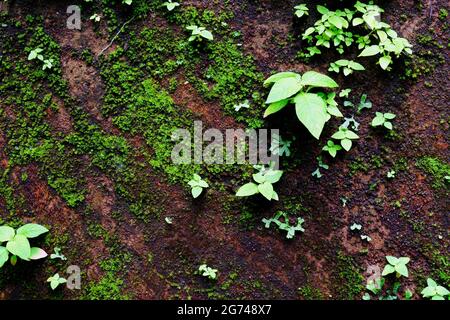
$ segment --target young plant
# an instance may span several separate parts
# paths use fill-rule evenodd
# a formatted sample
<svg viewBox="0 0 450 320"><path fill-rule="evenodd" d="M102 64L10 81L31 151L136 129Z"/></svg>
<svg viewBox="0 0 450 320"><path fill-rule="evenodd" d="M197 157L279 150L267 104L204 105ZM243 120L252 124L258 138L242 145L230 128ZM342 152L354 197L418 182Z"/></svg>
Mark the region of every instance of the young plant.
<svg viewBox="0 0 450 320"><path fill-rule="evenodd" d="M284 156L289 157L291 154L290 147L293 141L287 140L283 140L280 135L274 134L270 150L272 154L281 156L286 155ZM295 141L295 136L294 139Z"/></svg>
<svg viewBox="0 0 450 320"><path fill-rule="evenodd" d="M267 170L264 166L259 172L253 175L253 180L257 183L250 182L239 188L235 196L242 197L246 197L261 193L268 201L274 200L278 201L279 199L278 195L274 189L273 184L278 182L283 174L283 171L279 170L274 170L270 166Z"/></svg>
<svg viewBox="0 0 450 320"><path fill-rule="evenodd" d="M234 108L236 112L240 111L243 107L244 108L248 109L250 107L249 100L245 100L244 102L234 105Z"/></svg>
<svg viewBox="0 0 450 320"><path fill-rule="evenodd" d="M359 136L355 133L349 129L342 126L341 126L338 131L334 134L332 136L333 139L340 140L340 143L345 150L348 151L351 149L353 143L352 140L360 139L359 138Z"/></svg>
<svg viewBox="0 0 450 320"><path fill-rule="evenodd" d="M35 48L37 49L32 50L29 55L28 58L29 61L37 59L41 61L42 61L43 65L42 70L51 69L53 66L54 59L44 59L44 57L41 53L43 52L43 49L39 48Z"/></svg>
<svg viewBox="0 0 450 320"><path fill-rule="evenodd" d="M169 0L165 2L161 5L166 7L168 11L172 11L177 7L181 5L177 2L172 2L172 0Z"/></svg>
<svg viewBox="0 0 450 320"><path fill-rule="evenodd" d="M295 11L295 16L296 14L297 18L300 18L305 15L309 15L309 10L308 8L305 4L301 4L294 7Z"/></svg>
<svg viewBox="0 0 450 320"><path fill-rule="evenodd" d="M188 26L186 29L191 31L192 33L188 41L191 42L196 41L200 41L203 39L209 40L212 41L213 39L213 34L204 27L199 27L194 25L192 26Z"/></svg>
<svg viewBox="0 0 450 320"><path fill-rule="evenodd" d="M284 72L278 73L270 77L264 82L264 87L273 86L265 103L270 105L265 111L264 118L281 110L291 103L295 104L296 114L300 121L316 139L319 139L324 127L325 123L331 119L331 115L339 114L336 111L337 107L334 107L328 103L328 95L322 92L316 93L309 92L314 88L335 88L339 86L334 80L327 76L314 71L309 71L302 75L292 72Z"/></svg>
<svg viewBox="0 0 450 320"><path fill-rule="evenodd" d="M421 293L424 298L431 298L431 300L445 300L446 296L450 295L450 292L444 287L437 284L433 279L429 278L427 280L427 287L422 290Z"/></svg>
<svg viewBox="0 0 450 320"><path fill-rule="evenodd" d="M350 93L351 93L352 90L350 89L344 89L339 92L339 97L344 98L342 97L348 98Z"/></svg>
<svg viewBox="0 0 450 320"><path fill-rule="evenodd" d="M191 191L193 198L198 198L201 194L202 193L204 188L208 188L209 186L207 182L203 180L202 179L199 175L195 174L193 175L193 179L188 182L188 184L191 188Z"/></svg>
<svg viewBox="0 0 450 320"><path fill-rule="evenodd" d="M319 179L324 175L322 175L320 170L321 168L327 170L329 169L329 166L323 162L322 156L320 156L315 159L318 161L318 167L312 174L312 176L317 178Z"/></svg>
<svg viewBox="0 0 450 320"><path fill-rule="evenodd" d="M51 289L54 290L61 284L63 284L67 282L67 280L59 275L57 272L56 274L48 278L47 280L50 284Z"/></svg>
<svg viewBox="0 0 450 320"><path fill-rule="evenodd" d="M43 249L35 247L31 247L28 239L35 238L49 231L47 228L37 224L27 224L15 230L8 226L0 226L0 268L10 259L11 264L15 266L18 257L23 260L27 261L45 258L47 254ZM2 242L6 242L6 246L2 246Z"/></svg>
<svg viewBox="0 0 450 320"><path fill-rule="evenodd" d="M173 223L173 218L169 217L165 217L165 221L168 225L172 225Z"/></svg>
<svg viewBox="0 0 450 320"><path fill-rule="evenodd" d="M385 276L392 273L396 273L397 279L401 276L408 277L408 269L406 265L410 262L410 258L406 257L402 257L398 258L391 256L386 256L386 261L387 259L388 263L384 268L381 276Z"/></svg>
<svg viewBox="0 0 450 320"><path fill-rule="evenodd" d="M364 66L356 62L349 60L342 59L335 62L332 62L330 65L329 71L339 73L341 68L343 68L343 72L344 76L347 76L351 74L355 71L361 71L365 70Z"/></svg>
<svg viewBox="0 0 450 320"><path fill-rule="evenodd" d="M277 225L279 230L282 230L287 232L286 239L290 239L294 238L296 231L304 232L305 231L302 225L304 223L304 219L303 219L299 217L297 219L297 223L296 225L292 225L291 226L289 217L287 213L280 211L278 212L277 212L273 218L269 219L264 219L261 221L265 224L265 228L270 228L271 224L274 223Z"/></svg>
<svg viewBox="0 0 450 320"><path fill-rule="evenodd" d="M218 270L210 267L205 264L203 264L199 266L198 270L199 274L211 280L217 280L218 272Z"/></svg>
<svg viewBox="0 0 450 320"><path fill-rule="evenodd" d="M55 247L54 250L54 254L53 252L50 256L50 259L59 259L65 261L63 260L67 260L67 258L61 253L61 249L59 247Z"/></svg>
<svg viewBox="0 0 450 320"><path fill-rule="evenodd" d="M90 20L93 20L95 22L100 22L101 18L102 17L98 14L93 14L90 18Z"/></svg>
<svg viewBox="0 0 450 320"><path fill-rule="evenodd" d="M323 149L321 150L328 152L334 159L336 156L338 151L343 149L342 148L340 145L336 145L332 140L328 140L327 145L323 147Z"/></svg>
<svg viewBox="0 0 450 320"><path fill-rule="evenodd" d="M392 123L388 120L392 120L397 116L394 114L390 113L386 113L376 112L376 116L375 117L372 121L371 125L374 127L384 126L386 128L390 130L394 129Z"/></svg>
<svg viewBox="0 0 450 320"><path fill-rule="evenodd" d="M387 174L387 178L390 179L394 179L396 175L396 171L394 170L389 170Z"/></svg>

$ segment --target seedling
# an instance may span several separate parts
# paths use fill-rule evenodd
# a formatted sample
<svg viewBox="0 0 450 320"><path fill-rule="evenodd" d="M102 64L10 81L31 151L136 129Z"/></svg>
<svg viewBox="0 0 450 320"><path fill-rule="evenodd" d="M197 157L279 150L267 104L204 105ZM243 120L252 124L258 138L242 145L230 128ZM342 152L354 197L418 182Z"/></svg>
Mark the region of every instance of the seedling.
<svg viewBox="0 0 450 320"><path fill-rule="evenodd" d="M54 254L53 252L50 256L50 259L59 259L64 261L68 259L61 253L61 248L57 247L54 248Z"/></svg>
<svg viewBox="0 0 450 320"><path fill-rule="evenodd" d="M360 235L361 240L366 240L364 241L371 242L372 240L372 238L370 236L364 235Z"/></svg>
<svg viewBox="0 0 450 320"><path fill-rule="evenodd" d="M173 224L173 218L169 217L165 217L165 222L170 225Z"/></svg>
<svg viewBox="0 0 450 320"><path fill-rule="evenodd" d="M347 76L351 74L355 71L362 71L366 69L360 64L356 62L349 60L342 59L337 61L330 64L329 72L330 71L338 73L339 73L342 67L344 76Z"/></svg>
<svg viewBox="0 0 450 320"><path fill-rule="evenodd" d="M93 20L95 22L100 22L101 18L102 17L98 14L93 14L90 18L90 20Z"/></svg>
<svg viewBox="0 0 450 320"><path fill-rule="evenodd" d="M344 122L341 126L346 128L350 128L351 127L354 131L358 131L359 129L360 123L355 120L353 115L351 118L344 118L345 121Z"/></svg>
<svg viewBox="0 0 450 320"><path fill-rule="evenodd" d="M345 197L341 197L340 199L342 203L342 206L345 207L346 207L349 200L349 199Z"/></svg>
<svg viewBox="0 0 450 320"><path fill-rule="evenodd" d="M359 138L359 136L355 133L349 129L342 126L341 126L338 131L334 134L332 136L333 139L340 140L340 142L343 148L348 152L351 148L353 143L352 140L360 139Z"/></svg>
<svg viewBox="0 0 450 320"><path fill-rule="evenodd" d="M11 253L10 261L13 266L17 263L17 259L18 257L25 261L36 260L44 258L48 255L43 249L36 247L31 247L28 239L35 238L49 231L44 227L37 224L27 224L15 230L8 226L0 226L0 269L8 260ZM2 242L6 242L6 246L1 246Z"/></svg>
<svg viewBox="0 0 450 320"><path fill-rule="evenodd" d="M234 105L234 108L236 112L240 111L243 107L244 108L248 109L250 107L249 100L246 100L242 103L240 103L236 105Z"/></svg>
<svg viewBox="0 0 450 320"><path fill-rule="evenodd" d="M393 129L393 125L392 124L389 120L393 120L396 116L395 114L390 113L386 113L376 112L376 116L375 117L372 121L371 125L374 127L383 126L388 129L391 130Z"/></svg>
<svg viewBox="0 0 450 320"><path fill-rule="evenodd" d="M61 284L63 284L67 282L67 280L59 275L57 272L56 274L51 277L50 276L47 280L50 284L51 289L54 290Z"/></svg>
<svg viewBox="0 0 450 320"><path fill-rule="evenodd" d="M263 195L268 201L274 200L278 201L279 199L278 195L273 188L273 184L278 182L283 174L283 171L279 170L274 170L271 168L267 169L263 167L258 174L253 174L253 180L257 183L250 182L239 188L235 196L242 197L246 197L254 195L259 193Z"/></svg>
<svg viewBox="0 0 450 320"><path fill-rule="evenodd" d="M134 0L123 0L123 3L129 5L131 5L133 1Z"/></svg>
<svg viewBox="0 0 450 320"><path fill-rule="evenodd" d="M362 229L362 225L355 223L354 223L350 226L350 230L354 231L355 230L360 230Z"/></svg>
<svg viewBox="0 0 450 320"><path fill-rule="evenodd" d="M395 170L390 170L389 172L388 170L387 177L389 179L394 179L396 175L396 174Z"/></svg>
<svg viewBox="0 0 450 320"><path fill-rule="evenodd" d="M201 264L203 265L200 265L198 270L199 274L211 280L217 280L218 272L218 270L216 269L211 268L205 264Z"/></svg>
<svg viewBox="0 0 450 320"><path fill-rule="evenodd" d="M203 180L202 179L198 174L194 174L193 177L193 179L188 182L188 184L191 188L191 191L193 198L198 198L202 193L204 188L208 188L209 186L207 182Z"/></svg>
<svg viewBox="0 0 450 320"><path fill-rule="evenodd" d="M342 97L348 98L348 97L352 90L350 89L344 89L340 91L339 96L339 97L344 98Z"/></svg>
<svg viewBox="0 0 450 320"><path fill-rule="evenodd" d="M304 4L301 4L294 7L295 11L295 15L299 18L300 18L305 15L309 15L309 11L308 7Z"/></svg>
<svg viewBox="0 0 450 320"><path fill-rule="evenodd" d="M338 151L343 149L342 148L340 145L336 145L332 140L328 140L327 145L323 147L322 151L327 151L333 158L336 157Z"/></svg>
<svg viewBox="0 0 450 320"><path fill-rule="evenodd" d="M386 261L387 259L388 263L384 268L381 276L385 276L392 273L396 273L397 279L401 276L408 277L408 269L406 265L410 262L410 258L406 257L402 257L398 258L391 256L386 256Z"/></svg>
<svg viewBox="0 0 450 320"><path fill-rule="evenodd" d="M43 49L39 48L37 48L33 50L29 53L28 60L33 60L37 59L43 62L43 65L42 70L51 69L53 66L54 59L44 59L44 57L41 53L43 52Z"/></svg>
<svg viewBox="0 0 450 320"><path fill-rule="evenodd" d="M209 40L212 41L213 39L213 34L204 27L199 27L194 25L192 26L188 26L186 29L191 31L192 33L188 41L191 42L196 41L200 41L203 39Z"/></svg>
<svg viewBox="0 0 450 320"><path fill-rule="evenodd" d="M277 155L281 156L286 155L284 156L289 157L291 154L290 147L293 141L287 140L283 140L280 135L274 134L271 147L270 150L273 154L273 155ZM294 139L295 141L295 136Z"/></svg>
<svg viewBox="0 0 450 320"><path fill-rule="evenodd" d="M437 284L433 279L429 278L427 280L427 287L422 290L421 293L424 298L431 298L431 300L445 300L445 297L449 295L450 293L446 288Z"/></svg>
<svg viewBox="0 0 450 320"><path fill-rule="evenodd" d="M323 162L322 156L320 156L315 159L318 161L318 167L312 174L312 176L317 178L319 179L324 175L322 175L320 170L321 168L327 170L329 169L329 166Z"/></svg>
<svg viewBox="0 0 450 320"><path fill-rule="evenodd" d="M264 118L281 110L291 103L295 104L296 114L300 121L316 139L319 139L324 127L325 123L331 119L331 115L335 115L337 107L334 109L330 103L329 96L322 92L318 93L313 93L309 91L314 88L335 88L339 86L334 80L327 76L314 71L309 71L302 75L292 72L284 72L278 73L270 77L264 82L264 86L273 86L265 103L270 105L265 111Z"/></svg>
<svg viewBox="0 0 450 320"><path fill-rule="evenodd" d="M305 231L302 225L304 223L304 219L303 219L299 217L297 219L297 224L295 225L291 225L290 223L288 214L284 212L280 211L278 212L277 212L273 218L269 219L264 219L261 221L265 224L265 228L270 228L271 223L275 223L278 227L279 230L282 230L287 232L286 239L290 239L294 238L296 231L304 232Z"/></svg>
<svg viewBox="0 0 450 320"><path fill-rule="evenodd" d="M358 105L357 111L359 114L362 110L367 109L371 109L372 107L372 103L368 98L367 94L363 94L361 97L360 102Z"/></svg>
<svg viewBox="0 0 450 320"><path fill-rule="evenodd" d="M177 2L172 2L172 0L168 0L168 1L163 3L163 4L161 5L166 7L168 11L172 11L177 7L181 5Z"/></svg>

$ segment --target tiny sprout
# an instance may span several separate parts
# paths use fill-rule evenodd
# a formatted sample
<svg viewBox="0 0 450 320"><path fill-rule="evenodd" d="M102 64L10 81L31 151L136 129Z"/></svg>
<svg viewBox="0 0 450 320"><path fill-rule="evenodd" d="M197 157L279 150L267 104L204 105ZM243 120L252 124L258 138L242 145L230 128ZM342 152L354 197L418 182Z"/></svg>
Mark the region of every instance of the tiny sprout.
<svg viewBox="0 0 450 320"><path fill-rule="evenodd" d="M51 277L50 276L47 280L50 284L51 289L54 290L61 284L65 283L68 281L64 278L60 277L58 273L57 273Z"/></svg>
<svg viewBox="0 0 450 320"><path fill-rule="evenodd" d="M408 277L409 273L408 274L408 269L406 265L410 262L410 258L406 257L402 257L398 258L391 256L386 256L386 261L387 259L388 263L384 268L383 273L382 271L382 276L385 276L392 273L396 273L397 277L404 276L404 277Z"/></svg>
<svg viewBox="0 0 450 320"><path fill-rule="evenodd" d="M341 126L338 131L334 134L332 136L333 139L340 140L340 142L343 148L347 151L351 150L352 144L352 140L359 139L359 136L355 133L347 128Z"/></svg>
<svg viewBox="0 0 450 320"><path fill-rule="evenodd" d="M242 108L246 108L248 109L250 107L249 100L245 100L244 102L234 105L234 108L236 112L240 111Z"/></svg>
<svg viewBox="0 0 450 320"><path fill-rule="evenodd" d="M196 40L200 40L203 38L211 41L214 39L212 33L205 28L203 27L199 27L194 25L192 26L188 26L186 29L191 31L192 33L188 41L191 42L195 41Z"/></svg>
<svg viewBox="0 0 450 320"><path fill-rule="evenodd" d="M323 147L322 151L327 151L333 158L336 157L338 151L343 149L342 148L340 145L336 145L332 140L328 140L327 145Z"/></svg>
<svg viewBox="0 0 450 320"><path fill-rule="evenodd" d="M376 116L375 117L372 121L371 125L374 127L383 126L388 129L391 130L393 129L393 126L391 122L387 120L391 120L393 119L397 116L396 115L391 113L384 113L376 112Z"/></svg>
<svg viewBox="0 0 450 320"><path fill-rule="evenodd" d="M57 247L54 248L54 253L50 255L50 259L56 259L67 260L67 259L61 252L61 248Z"/></svg>
<svg viewBox="0 0 450 320"><path fill-rule="evenodd" d="M93 14L90 18L90 20L93 20L95 22L100 22L101 18L102 17L98 14L97 13Z"/></svg>
<svg viewBox="0 0 450 320"><path fill-rule="evenodd" d="M170 225L173 224L173 218L169 217L165 217L165 222Z"/></svg>
<svg viewBox="0 0 450 320"><path fill-rule="evenodd" d="M350 230L354 231L355 230L360 230L362 229L362 225L355 223L354 223L350 226Z"/></svg>
<svg viewBox="0 0 450 320"><path fill-rule="evenodd" d="M218 271L217 269L214 269L210 267L205 264L201 264L203 265L200 265L198 270L199 274L210 279L211 280L215 280L217 279Z"/></svg>
<svg viewBox="0 0 450 320"><path fill-rule="evenodd" d="M301 4L294 7L295 11L295 15L299 18L300 18L305 15L309 15L309 11L308 7L304 4Z"/></svg>
<svg viewBox="0 0 450 320"><path fill-rule="evenodd" d="M344 89L340 91L339 96L339 97L344 98L342 97L348 98L348 97L352 90L350 89Z"/></svg>
<svg viewBox="0 0 450 320"><path fill-rule="evenodd" d="M427 280L427 287L423 289L421 293L424 298L431 298L431 300L445 300L445 297L449 295L450 293L446 288L437 284L433 279L429 278Z"/></svg>
<svg viewBox="0 0 450 320"><path fill-rule="evenodd" d="M389 179L394 179L396 175L396 174L395 170L390 170L389 172L388 170L387 177Z"/></svg>
<svg viewBox="0 0 450 320"><path fill-rule="evenodd" d="M201 194L202 193L204 188L208 188L209 186L207 182L203 180L202 179L199 175L195 174L193 175L193 179L188 182L188 185L191 186L191 191L193 198L198 198Z"/></svg>
<svg viewBox="0 0 450 320"><path fill-rule="evenodd" d="M172 2L172 0L168 0L168 1L163 3L163 4L161 5L166 7L168 11L172 11L177 7L181 5L177 2Z"/></svg>

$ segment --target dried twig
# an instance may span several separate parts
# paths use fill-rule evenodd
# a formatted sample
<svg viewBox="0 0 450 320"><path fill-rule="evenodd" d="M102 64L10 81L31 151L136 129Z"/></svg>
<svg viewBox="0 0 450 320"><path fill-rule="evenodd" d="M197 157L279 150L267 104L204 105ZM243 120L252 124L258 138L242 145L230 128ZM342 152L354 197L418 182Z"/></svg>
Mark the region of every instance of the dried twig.
<svg viewBox="0 0 450 320"><path fill-rule="evenodd" d="M136 17L132 17L131 19L125 22L116 34L112 39L110 43L103 49L101 51L97 56L98 57L102 55L107 49L111 47L114 41L123 30L125 26L131 22Z"/></svg>

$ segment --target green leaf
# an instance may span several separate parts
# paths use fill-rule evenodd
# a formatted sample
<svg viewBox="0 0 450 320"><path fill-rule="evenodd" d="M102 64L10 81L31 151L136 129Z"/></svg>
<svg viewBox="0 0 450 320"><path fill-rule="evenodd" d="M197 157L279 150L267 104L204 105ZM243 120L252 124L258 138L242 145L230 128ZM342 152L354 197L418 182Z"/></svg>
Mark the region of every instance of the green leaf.
<svg viewBox="0 0 450 320"><path fill-rule="evenodd" d="M386 259L389 263L390 264L394 266L395 265L399 263L399 259L393 256L386 256Z"/></svg>
<svg viewBox="0 0 450 320"><path fill-rule="evenodd" d="M22 235L28 238L34 238L39 236L49 231L48 229L38 224L26 224L18 229L17 232L18 235Z"/></svg>
<svg viewBox="0 0 450 320"><path fill-rule="evenodd" d="M382 273L382 276L386 276L387 275L395 272L395 268L391 265L390 266L389 264L385 266Z"/></svg>
<svg viewBox="0 0 450 320"><path fill-rule="evenodd" d="M35 247L32 247L30 251L30 259L32 260L36 260L44 258L48 255L43 249Z"/></svg>
<svg viewBox="0 0 450 320"><path fill-rule="evenodd" d="M302 75L301 84L304 86L308 85L316 87L336 88L338 85L333 79L327 76L317 72L313 71L309 71Z"/></svg>
<svg viewBox="0 0 450 320"><path fill-rule="evenodd" d="M384 117L383 116L379 117L381 116L376 116L372 121L371 125L374 127L379 126L381 126L385 121Z"/></svg>
<svg viewBox="0 0 450 320"><path fill-rule="evenodd" d="M405 265L410 262L410 258L408 257L402 257L398 258L398 263L405 264Z"/></svg>
<svg viewBox="0 0 450 320"><path fill-rule="evenodd" d="M334 106L328 106L327 111L330 114L336 117L343 117L343 115L339 109L338 107Z"/></svg>
<svg viewBox="0 0 450 320"><path fill-rule="evenodd" d="M397 264L396 266L395 264L395 269L399 274L403 276L408 277L408 270L405 264Z"/></svg>
<svg viewBox="0 0 450 320"><path fill-rule="evenodd" d="M390 113L385 113L384 116L385 119L391 120L397 117L395 116L397 115Z"/></svg>
<svg viewBox="0 0 450 320"><path fill-rule="evenodd" d="M345 133L345 137L348 139L353 139L351 140L359 139L359 136L357 134L350 130L346 130Z"/></svg>
<svg viewBox="0 0 450 320"><path fill-rule="evenodd" d="M429 278L427 280L427 284L428 286L437 287L437 284L433 279Z"/></svg>
<svg viewBox="0 0 450 320"><path fill-rule="evenodd" d="M331 16L328 20L328 21L339 29L342 29L343 25L342 18L341 18L337 16Z"/></svg>
<svg viewBox="0 0 450 320"><path fill-rule="evenodd" d="M202 30L204 31L200 31L202 32L200 33L202 37L207 39L209 40L213 40L213 35L210 31L206 30Z"/></svg>
<svg viewBox="0 0 450 320"><path fill-rule="evenodd" d="M341 139L341 144L343 148L347 151L349 151L351 149L352 145L352 141L349 139L343 139L342 141Z"/></svg>
<svg viewBox="0 0 450 320"><path fill-rule="evenodd" d="M265 175L265 180L268 182L273 184L274 183L278 182L281 178L282 174L283 176L283 171L279 170L274 170L276 171L272 171Z"/></svg>
<svg viewBox="0 0 450 320"><path fill-rule="evenodd" d="M431 300L441 300L439 301L444 300L445 300L445 298L441 296L437 295L433 296Z"/></svg>
<svg viewBox="0 0 450 320"><path fill-rule="evenodd" d="M6 247L10 253L19 257L24 260L28 261L30 257L31 251L30 245L28 240L24 235L18 234L13 237L14 238L7 243Z"/></svg>
<svg viewBox="0 0 450 320"><path fill-rule="evenodd" d="M248 183L244 185L237 191L236 196L241 197L245 197L253 195L259 193L258 188L258 186L254 183Z"/></svg>
<svg viewBox="0 0 450 320"><path fill-rule="evenodd" d="M291 97L301 90L302 86L301 81L297 78L292 77L288 77L277 81L273 86L271 90L267 99L266 104L269 104L283 100Z"/></svg>
<svg viewBox="0 0 450 320"><path fill-rule="evenodd" d="M253 179L259 184L261 184L265 182L266 180L265 176L261 173L256 173L258 174L253 174Z"/></svg>
<svg viewBox="0 0 450 320"><path fill-rule="evenodd" d="M201 194L203 190L203 188L198 186L196 186L192 188L191 191L193 198L198 198Z"/></svg>
<svg viewBox="0 0 450 320"><path fill-rule="evenodd" d="M9 257L9 253L7 249L5 247L1 246L0 247L0 268L7 262Z"/></svg>
<svg viewBox="0 0 450 320"><path fill-rule="evenodd" d="M425 298L434 296L436 293L435 287L432 287L431 286L424 288L421 292L422 296Z"/></svg>
<svg viewBox="0 0 450 320"><path fill-rule="evenodd" d="M265 182L265 183L258 185L258 191L266 198L270 201L271 199L272 201L273 191L274 191L273 188L272 184L268 182Z"/></svg>
<svg viewBox="0 0 450 320"><path fill-rule="evenodd" d="M363 57L372 56L376 55L380 53L380 49L379 46L375 45L373 45L364 49L359 56L359 57Z"/></svg>
<svg viewBox="0 0 450 320"><path fill-rule="evenodd" d="M296 109L297 116L302 123L316 139L319 139L325 124L329 119L328 114L326 110L326 104L324 100L317 95L310 93L301 93L294 98Z"/></svg>
<svg viewBox="0 0 450 320"><path fill-rule="evenodd" d="M15 233L14 229L8 226L1 226L0 229L0 243L3 242L11 240L14 237Z"/></svg>
<svg viewBox="0 0 450 320"><path fill-rule="evenodd" d="M270 115L275 113L281 110L286 106L288 105L289 101L289 99L285 99L271 104L270 105L266 110L263 117L265 118Z"/></svg>
<svg viewBox="0 0 450 320"><path fill-rule="evenodd" d="M393 128L393 126L391 122L384 122L384 127L388 128L386 129L392 130Z"/></svg>
<svg viewBox="0 0 450 320"><path fill-rule="evenodd" d="M323 15L328 13L329 11L326 7L319 5L317 5L317 11Z"/></svg>
<svg viewBox="0 0 450 320"><path fill-rule="evenodd" d="M391 63L392 62L392 58L389 56L384 56L379 59L379 63L380 65L383 70L386 70Z"/></svg>
<svg viewBox="0 0 450 320"><path fill-rule="evenodd" d="M299 74L292 72L281 72L270 76L266 81L265 79L264 86L266 87L273 83L275 83L283 79L290 78L295 78L299 81L301 80L301 76Z"/></svg>
<svg viewBox="0 0 450 320"><path fill-rule="evenodd" d="M441 286L437 286L436 289L437 294L441 296L446 296L450 294L450 293L446 288Z"/></svg>

